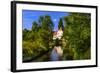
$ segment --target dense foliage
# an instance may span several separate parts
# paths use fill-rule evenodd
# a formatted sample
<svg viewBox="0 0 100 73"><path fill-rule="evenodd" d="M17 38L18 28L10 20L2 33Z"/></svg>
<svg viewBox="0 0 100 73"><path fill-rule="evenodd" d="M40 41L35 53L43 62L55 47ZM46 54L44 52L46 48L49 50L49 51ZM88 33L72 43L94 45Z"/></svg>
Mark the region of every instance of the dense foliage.
<svg viewBox="0 0 100 73"><path fill-rule="evenodd" d="M64 52L63 59L64 60L75 60L90 59L91 55L90 57L91 41L90 42L91 38L91 15L87 13L70 13L70 15L68 16L63 17L59 19L58 26L58 28L62 28L64 33L63 32L63 36L62 38L59 42ZM53 37L53 33L54 25L50 16L48 15L44 15L46 16L40 16L37 22L35 21L33 22L31 30L25 29L23 29L23 61L30 59L32 59L34 57L39 57L36 59L32 61L49 61L50 53L55 44L55 40L54 42L52 38ZM40 55L42 56L39 56Z"/></svg>
<svg viewBox="0 0 100 73"><path fill-rule="evenodd" d="M65 17L64 16L65 26L64 33L63 38L64 36L64 40L66 43L64 47L65 48L63 49L67 51L64 51L66 55L65 54L66 58L75 59L89 59L90 57L90 53L91 43L90 45L91 41L90 42L91 38L91 21L90 23L91 19L90 14L82 13L71 13L69 16Z"/></svg>

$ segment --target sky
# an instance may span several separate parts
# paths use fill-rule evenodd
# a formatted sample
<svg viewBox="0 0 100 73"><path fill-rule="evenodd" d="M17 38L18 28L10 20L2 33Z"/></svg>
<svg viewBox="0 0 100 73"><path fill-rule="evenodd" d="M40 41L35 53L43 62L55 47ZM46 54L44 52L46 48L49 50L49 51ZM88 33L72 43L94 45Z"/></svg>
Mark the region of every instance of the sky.
<svg viewBox="0 0 100 73"><path fill-rule="evenodd" d="M54 31L57 31L58 29L58 23L60 18L66 16L68 16L70 14L66 12L61 12L47 11L42 11L28 10L23 10L22 13L22 18L23 22L22 20L23 29L25 29L25 28L29 30L31 30L32 26L32 24L34 21L38 22L39 17L45 15L49 15L51 18L54 24Z"/></svg>

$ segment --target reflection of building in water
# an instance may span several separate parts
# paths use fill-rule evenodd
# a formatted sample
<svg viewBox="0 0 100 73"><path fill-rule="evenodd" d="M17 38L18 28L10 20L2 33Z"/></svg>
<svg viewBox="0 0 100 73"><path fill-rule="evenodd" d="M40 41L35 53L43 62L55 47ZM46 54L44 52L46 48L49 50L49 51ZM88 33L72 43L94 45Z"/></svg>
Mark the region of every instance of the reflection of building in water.
<svg viewBox="0 0 100 73"><path fill-rule="evenodd" d="M50 55L51 61L59 61L63 55L63 50L62 50L60 45L56 46L58 45L55 45L51 53L51 57ZM62 29L57 30L59 31L54 31L53 34L53 40L57 41L56 40L56 39L60 40L62 38L63 34L63 33ZM59 44L59 41L58 42Z"/></svg>
<svg viewBox="0 0 100 73"><path fill-rule="evenodd" d="M63 55L63 51L60 46L55 47L57 46L55 46L52 51L51 54L50 58L51 56L51 61L56 61L60 60L60 59Z"/></svg>

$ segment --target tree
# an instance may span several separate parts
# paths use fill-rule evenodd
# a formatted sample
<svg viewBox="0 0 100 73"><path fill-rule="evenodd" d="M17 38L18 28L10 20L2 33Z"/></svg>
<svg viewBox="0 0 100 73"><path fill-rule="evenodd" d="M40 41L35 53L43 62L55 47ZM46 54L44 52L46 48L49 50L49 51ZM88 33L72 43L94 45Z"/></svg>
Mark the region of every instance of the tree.
<svg viewBox="0 0 100 73"><path fill-rule="evenodd" d="M32 27L30 31L28 32L25 31L27 30L23 31L24 37L26 37L27 40L23 39L23 60L24 60L31 57L31 59L34 55L34 57L39 55L41 53L49 50L50 48L51 50L52 44L51 46L52 38L52 31L54 26L50 16L48 15L43 15L45 16L40 16L37 22L35 20L32 24ZM44 60L44 59L45 58L41 59ZM47 57L49 56L44 56Z"/></svg>
<svg viewBox="0 0 100 73"><path fill-rule="evenodd" d="M52 21L50 16L48 15L44 15L46 16L40 16L39 20L40 18L39 22L42 23L40 31L39 32L41 38L42 36L42 39L45 39L43 40L45 44L45 47L46 45L48 49L49 48L49 44L52 40L52 31L54 27L54 25ZM48 43L48 44L47 45L47 43Z"/></svg>
<svg viewBox="0 0 100 73"><path fill-rule="evenodd" d="M68 16L64 17L64 20L66 24L65 23L64 38L66 40L68 40L66 46L67 44L67 48L70 50L73 50L69 53L72 53L72 58L75 59L89 59L90 57L90 46L91 32L91 28L90 23L91 25L90 21L91 19L90 18L90 14L86 13L72 13ZM87 58L86 56L84 57L85 54L87 54ZM88 54L86 53L88 50Z"/></svg>
<svg viewBox="0 0 100 73"><path fill-rule="evenodd" d="M62 18L60 18L58 26L59 30L61 28L63 31L64 29L64 27Z"/></svg>
<svg viewBox="0 0 100 73"><path fill-rule="evenodd" d="M25 29L21 30L23 31L23 40L27 40L28 39L28 35L30 32L30 30Z"/></svg>
<svg viewBox="0 0 100 73"><path fill-rule="evenodd" d="M32 27L32 31L37 31L39 26L38 25L36 21L34 21Z"/></svg>
<svg viewBox="0 0 100 73"><path fill-rule="evenodd" d="M50 16L48 15L44 15L46 16L40 16L39 20L40 18L39 22L42 23L42 28L47 30L52 31L54 26L53 22L52 21Z"/></svg>

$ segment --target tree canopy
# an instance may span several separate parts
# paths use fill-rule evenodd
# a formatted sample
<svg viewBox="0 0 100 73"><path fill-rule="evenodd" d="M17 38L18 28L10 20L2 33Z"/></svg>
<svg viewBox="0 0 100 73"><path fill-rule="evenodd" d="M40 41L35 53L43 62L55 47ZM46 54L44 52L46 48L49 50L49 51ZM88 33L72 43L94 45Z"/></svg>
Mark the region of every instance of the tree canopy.
<svg viewBox="0 0 100 73"><path fill-rule="evenodd" d="M91 21L91 15L90 14L82 13L72 13L68 16L63 18L65 19L64 20L66 24L65 24L64 39L68 40L67 41L67 42L66 46L70 49L68 50L71 50L73 60L74 59L89 59L90 57L90 50L91 46L90 48L91 44L90 46L91 40L90 42L91 38L91 24L90 19Z"/></svg>

